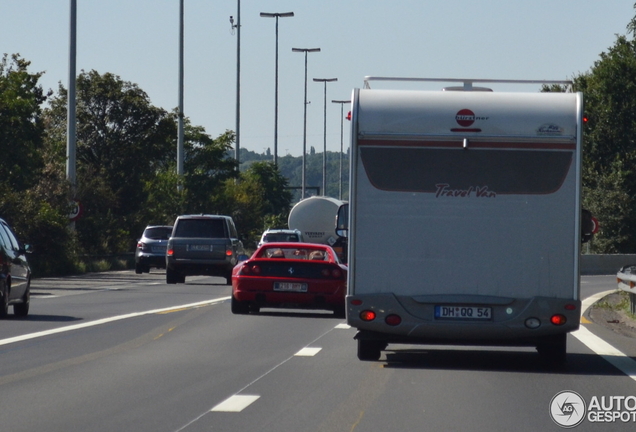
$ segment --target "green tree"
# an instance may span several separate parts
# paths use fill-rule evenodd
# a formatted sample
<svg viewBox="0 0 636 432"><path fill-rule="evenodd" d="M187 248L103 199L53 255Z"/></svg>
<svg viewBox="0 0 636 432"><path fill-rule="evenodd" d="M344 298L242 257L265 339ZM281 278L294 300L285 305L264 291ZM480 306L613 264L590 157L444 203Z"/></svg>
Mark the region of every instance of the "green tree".
<svg viewBox="0 0 636 432"><path fill-rule="evenodd" d="M6 184L1 189L24 190L34 185L37 181L37 176L43 165L41 154L43 132L42 111L41 106L48 99L38 81L43 73L29 73L28 68L31 63L23 59L17 54L11 55L11 61L6 53L0 62L0 152L2 156L0 160L0 181Z"/></svg>
<svg viewBox="0 0 636 432"><path fill-rule="evenodd" d="M601 229L592 242L592 251L599 253L633 253L636 249L636 236L629 234L636 232L636 178L635 164L636 160L636 47L635 40L629 40L624 36L618 36L614 45L601 55L589 72L575 76L573 90L584 93L585 107L585 114L588 120L584 127L583 186L584 192L583 203L600 221Z"/></svg>
<svg viewBox="0 0 636 432"><path fill-rule="evenodd" d="M81 244L85 251L92 253L113 253L129 250L145 223L139 216L146 201L145 181L150 179L176 155L176 128L173 116L162 109L152 106L148 97L137 85L124 81L118 76L108 73L102 75L95 71L81 73L77 80L77 186L76 196L82 203L84 214L76 224ZM47 112L47 123L50 127L49 134L52 141L59 140L67 134L65 120L67 105L67 91L60 85L59 95L52 99L50 108Z"/></svg>

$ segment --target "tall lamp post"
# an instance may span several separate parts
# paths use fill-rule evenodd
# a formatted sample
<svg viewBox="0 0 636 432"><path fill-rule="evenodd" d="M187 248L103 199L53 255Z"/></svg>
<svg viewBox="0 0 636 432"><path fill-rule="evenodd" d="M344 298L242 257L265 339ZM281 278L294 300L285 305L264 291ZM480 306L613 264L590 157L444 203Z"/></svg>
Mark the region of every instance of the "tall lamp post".
<svg viewBox="0 0 636 432"><path fill-rule="evenodd" d="M276 18L275 35L276 33L275 64L275 107L274 130L274 158L273 156L274 165L277 166L278 144L278 21L279 17L294 17L294 12L278 13L269 13L261 12L260 15L262 17L272 17Z"/></svg>
<svg viewBox="0 0 636 432"><path fill-rule="evenodd" d="M307 54L310 52L320 52L320 48L292 48L292 52L303 52L305 55L305 62L304 85L304 112L303 135L303 144L302 167L302 178L301 195L301 199L305 199L306 179L306 135L307 113Z"/></svg>
<svg viewBox="0 0 636 432"><path fill-rule="evenodd" d="M324 137L323 156L323 176L322 189L323 187L322 195L325 196L327 188L327 155L326 148L327 150L326 141L326 102L327 98L326 95L327 83L337 81L337 78L313 78L313 82L320 82L324 83L324 118L323 133Z"/></svg>
<svg viewBox="0 0 636 432"><path fill-rule="evenodd" d="M181 191L183 186L184 166L184 0L180 0L179 11L179 56L178 79L178 118L177 163L178 190Z"/></svg>
<svg viewBox="0 0 636 432"><path fill-rule="evenodd" d="M241 21L240 0L237 0L237 19L235 25L233 16L230 16L231 30L236 29L237 38L236 69L236 128L235 134L236 136L235 140L236 144L235 153L235 158L237 165L237 169L240 173L240 43Z"/></svg>
<svg viewBox="0 0 636 432"><path fill-rule="evenodd" d="M341 134L340 157L340 164L339 187L339 199L342 200L343 176L343 128L344 112L343 110L344 104L348 104L352 102L349 100L332 100L332 103L336 103L340 104L341 108Z"/></svg>

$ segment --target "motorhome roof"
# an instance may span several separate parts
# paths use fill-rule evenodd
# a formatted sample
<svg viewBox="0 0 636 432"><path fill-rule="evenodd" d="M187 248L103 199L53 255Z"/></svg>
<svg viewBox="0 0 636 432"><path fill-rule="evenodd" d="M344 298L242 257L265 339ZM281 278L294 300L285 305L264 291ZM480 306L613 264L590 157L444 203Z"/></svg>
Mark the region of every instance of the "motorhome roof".
<svg viewBox="0 0 636 432"><path fill-rule="evenodd" d="M473 83L494 83L517 84L548 84L571 85L573 81L561 80L516 80L494 79L453 78L425 78L403 77L392 77L364 76L364 88L369 89L371 88L369 82L374 81L412 82L436 82L459 83L463 83L464 90L471 90Z"/></svg>

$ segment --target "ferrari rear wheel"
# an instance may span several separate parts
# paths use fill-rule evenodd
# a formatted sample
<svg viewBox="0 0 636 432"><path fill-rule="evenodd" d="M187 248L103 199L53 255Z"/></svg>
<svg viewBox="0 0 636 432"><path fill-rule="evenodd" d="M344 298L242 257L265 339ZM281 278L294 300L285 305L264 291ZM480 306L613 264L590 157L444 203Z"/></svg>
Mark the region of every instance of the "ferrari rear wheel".
<svg viewBox="0 0 636 432"><path fill-rule="evenodd" d="M233 295L231 298L231 310L233 314L248 314L249 312L249 303L247 302L238 301Z"/></svg>

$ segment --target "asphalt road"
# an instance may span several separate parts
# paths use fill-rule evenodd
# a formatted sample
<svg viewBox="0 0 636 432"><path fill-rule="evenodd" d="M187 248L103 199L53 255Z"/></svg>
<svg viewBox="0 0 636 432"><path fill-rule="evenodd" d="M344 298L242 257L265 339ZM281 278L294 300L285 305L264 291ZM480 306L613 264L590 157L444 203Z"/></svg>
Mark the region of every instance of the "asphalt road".
<svg viewBox="0 0 636 432"><path fill-rule="evenodd" d="M109 431L172 432L225 431L465 431L562 431L548 413L553 397L564 390L576 391L584 400L629 401L636 396L636 350L634 340L590 321L568 339L569 362L565 370L548 370L539 366L537 352L528 348L390 346L379 362L359 362L356 356L355 331L327 312L265 310L261 315L235 316L229 310L230 287L220 278L189 278L185 285L165 285L165 273L153 270L151 274L135 275L132 271L33 281L31 313L26 320L11 317L0 322L0 431ZM575 430L632 431L636 420L601 422L585 419ZM587 297L616 287L614 276L583 277L582 294ZM636 412L627 402L623 413Z"/></svg>

